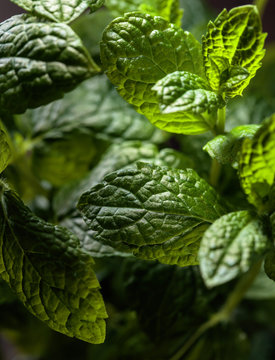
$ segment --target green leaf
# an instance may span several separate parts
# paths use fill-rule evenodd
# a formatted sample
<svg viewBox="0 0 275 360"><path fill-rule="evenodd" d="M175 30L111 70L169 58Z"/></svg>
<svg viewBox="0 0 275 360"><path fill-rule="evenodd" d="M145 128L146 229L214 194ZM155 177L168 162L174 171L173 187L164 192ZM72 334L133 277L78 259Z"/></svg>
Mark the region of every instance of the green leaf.
<svg viewBox="0 0 275 360"><path fill-rule="evenodd" d="M79 241L76 237L64 228L52 225L37 217L25 206L15 193L7 189L1 183L1 203L0 212L1 240L0 273L2 277L10 286L31 313L44 322L53 329L69 336L93 343L100 343L104 341L105 333L105 320L107 316L103 300L99 291L100 287L92 268L94 263L91 257L80 250Z"/></svg>
<svg viewBox="0 0 275 360"><path fill-rule="evenodd" d="M243 125L235 128L225 135L219 135L214 138L207 143L203 148L211 157L212 159L216 159L219 163L224 164L231 164L234 168L238 168L238 155L241 148L242 142L245 138L252 139L259 127L259 125Z"/></svg>
<svg viewBox="0 0 275 360"><path fill-rule="evenodd" d="M2 111L6 111L12 113L22 113L28 108L32 108L40 106L63 96L64 93L70 91L84 80L98 72L98 69L90 57L77 35L66 24L57 24L47 23L28 15L24 14L15 16L0 24L0 107Z"/></svg>
<svg viewBox="0 0 275 360"><path fill-rule="evenodd" d="M133 253L137 257L149 260L158 260L163 263L176 264L182 266L197 264L197 253L201 237L208 226L225 212L222 202L217 193L191 169L181 170L155 166L143 163L138 163L136 168L128 169L114 172L105 177L104 181L100 183L84 194L80 199L78 207L89 227L95 231L94 238L121 251Z"/></svg>
<svg viewBox="0 0 275 360"><path fill-rule="evenodd" d="M275 281L275 250L268 252L268 253L266 257L264 266L265 272L269 278Z"/></svg>
<svg viewBox="0 0 275 360"><path fill-rule="evenodd" d="M179 153L172 149L164 149L159 152L155 145L138 142L125 142L120 145L114 145L110 147L101 160L90 172L87 176L80 180L62 187L57 193L54 199L53 206L56 214L58 218L62 218L60 225L65 226L78 236L80 240L82 248L89 252L90 255L95 257L118 256L129 256L129 254L120 252L107 245L102 244L94 238L94 232L88 228L79 211L75 210L78 201L82 193L89 190L93 186L103 180L104 176L116 170L134 167L136 160L147 162L179 168L190 166L190 161Z"/></svg>
<svg viewBox="0 0 275 360"><path fill-rule="evenodd" d="M207 121L207 115L203 116L205 112L210 113L225 106L225 103L222 97L213 92L206 81L197 75L184 71L176 71L176 72L169 74L157 82L153 88L157 93L161 114L179 114L179 122L178 126L183 134L195 134L205 132L211 129L211 125ZM180 124L180 115L182 117L182 121Z"/></svg>
<svg viewBox="0 0 275 360"><path fill-rule="evenodd" d="M108 9L110 10L114 17L117 17L122 16L126 13L128 12L132 12L138 10L140 5L142 4L143 0L105 0L105 4Z"/></svg>
<svg viewBox="0 0 275 360"><path fill-rule="evenodd" d="M268 239L265 233L262 222L259 218L255 218L252 214L247 211L239 211L224 215L213 223L204 234L199 252L200 269L205 282L208 287L212 287L223 284L248 271L251 265L267 250L268 244Z"/></svg>
<svg viewBox="0 0 275 360"><path fill-rule="evenodd" d="M94 239L94 234L93 230L90 230L87 225L84 221L79 211L75 210L74 212L60 222L60 225L65 227L77 236L80 241L80 247L88 253L93 257L97 258L118 256L123 257L128 257L132 254L115 250L112 246L105 245L98 241Z"/></svg>
<svg viewBox="0 0 275 360"><path fill-rule="evenodd" d="M93 12L99 8L99 7L103 5L104 0L10 0L24 9L33 13L39 16L45 17L50 20L58 23L62 22L67 23L72 21L82 14L89 6Z"/></svg>
<svg viewBox="0 0 275 360"><path fill-rule="evenodd" d="M197 40L189 33L178 28L159 17L153 17L149 15L140 13L128 13L122 18L115 19L105 30L101 44L101 58L109 79L115 84L120 95L131 104L134 105L137 111L143 114L156 126L167 131L181 133L181 120L177 114L160 114L157 93L152 90L155 83L171 72L180 71L187 71L203 77L201 46Z"/></svg>
<svg viewBox="0 0 275 360"><path fill-rule="evenodd" d="M3 172L8 165L10 160L12 156L11 147L10 149L9 141L8 137L5 131L0 128L0 174Z"/></svg>
<svg viewBox="0 0 275 360"><path fill-rule="evenodd" d="M204 63L207 78L213 90L223 92L229 97L233 97L242 93L261 66L261 61L265 52L263 48L266 35L262 33L262 29L261 20L256 6L248 5L232 8L229 12L225 9L221 12L214 22L209 22L207 33L202 42Z"/></svg>
<svg viewBox="0 0 275 360"><path fill-rule="evenodd" d="M275 171L275 115L273 115L268 119L266 120L256 133L252 139L245 139L242 144L239 162L239 173L241 184L248 197L249 202L256 206L260 212L263 211L270 211L273 206L274 208L274 200L272 192L272 187L274 183Z"/></svg>
<svg viewBox="0 0 275 360"><path fill-rule="evenodd" d="M142 1L141 6L140 4L139 10L143 11L145 13L156 16L160 16L164 18L166 20L171 23L173 23L179 27L181 27L181 19L184 11L179 8L179 0L147 0L146 2Z"/></svg>
<svg viewBox="0 0 275 360"><path fill-rule="evenodd" d="M162 143L167 139L168 135L157 129L148 122L143 116L139 114L120 97L108 80L103 74L92 78L84 82L76 89L73 92L66 94L64 98L39 109L30 110L17 121L18 128L27 129L27 135L33 138L43 135L43 138L53 138L60 137L60 135L77 131L81 133L89 134L99 140L103 140L109 142L122 142L126 140L138 140L147 141L155 143Z"/></svg>
<svg viewBox="0 0 275 360"><path fill-rule="evenodd" d="M35 175L40 179L49 181L53 186L59 186L70 181L78 179L85 175L88 171L89 167L97 152L93 137L88 134L78 133L73 132L68 134L60 134L60 136L52 139L46 139L34 146L32 157L32 169Z"/></svg>

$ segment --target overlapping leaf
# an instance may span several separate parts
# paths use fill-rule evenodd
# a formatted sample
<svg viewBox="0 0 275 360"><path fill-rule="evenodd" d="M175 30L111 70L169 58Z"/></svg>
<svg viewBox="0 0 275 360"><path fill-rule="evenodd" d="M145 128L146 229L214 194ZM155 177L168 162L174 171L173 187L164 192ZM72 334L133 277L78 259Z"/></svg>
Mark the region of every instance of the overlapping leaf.
<svg viewBox="0 0 275 360"><path fill-rule="evenodd" d="M9 147L9 143L6 132L1 129L1 126L0 129L0 174L4 171L7 166L12 155L10 145Z"/></svg>
<svg viewBox="0 0 275 360"><path fill-rule="evenodd" d="M122 18L115 19L105 30L101 44L101 56L103 64L111 81L117 86L117 90L124 99L135 106L136 110L146 116L156 126L167 131L180 133L182 132L181 125L184 121L181 114L160 114L157 95L152 89L155 83L170 73L178 70L191 72L203 77L204 76L202 67L201 46L190 33L184 31L178 28L159 17L154 17L146 14L138 13L128 13Z"/></svg>
<svg viewBox="0 0 275 360"><path fill-rule="evenodd" d="M255 76L256 72L261 65L261 61L264 55L263 47L266 34L262 34L262 28L260 16L256 7L251 5L246 5L231 9L229 13L225 8L218 16L215 21L208 24L208 30L206 35L203 39L203 49L204 63L207 77L213 90L220 91L224 91L227 96L233 97L237 95L241 95L243 90L249 83L251 78Z"/></svg>
<svg viewBox="0 0 275 360"><path fill-rule="evenodd" d="M146 1L141 1L141 5L140 5L139 9L145 13L150 14L156 16L160 16L162 17L169 22L176 24L179 28L181 25L181 19L184 11L179 8L179 0L148 0Z"/></svg>
<svg viewBox="0 0 275 360"><path fill-rule="evenodd" d="M197 254L200 240L204 232L210 224L225 212L222 202L217 193L191 169L184 170L170 169L142 163L138 163L137 168L114 172L105 177L104 181L100 183L84 194L80 199L78 207L83 214L85 220L90 228L95 231L95 239L122 251L131 252L136 256L149 260L157 259L161 262L183 266L197 264Z"/></svg>
<svg viewBox="0 0 275 360"><path fill-rule="evenodd" d="M255 217L247 211L240 211L227 214L214 222L205 233L202 240L199 253L200 267L205 283L210 287L219 285L231 280L249 270L250 266L266 251L268 244L268 240L262 223L260 219Z"/></svg>
<svg viewBox="0 0 275 360"><path fill-rule="evenodd" d="M71 90L84 80L96 73L98 70L77 35L65 24L55 24L43 22L37 18L25 14L15 16L0 24L0 106L2 111L7 111L11 113L22 113L28 108L32 108L40 106L63 96L64 93Z"/></svg>
<svg viewBox="0 0 275 360"><path fill-rule="evenodd" d="M275 162L275 115L274 115L267 119L256 133L252 139L246 139L243 141L239 163L239 173L241 184L251 203L256 206L259 211L270 211L274 206L274 192Z"/></svg>
<svg viewBox="0 0 275 360"><path fill-rule="evenodd" d="M94 11L103 5L104 0L10 0L24 9L33 13L36 15L45 17L51 21L68 23L72 21L79 16L89 7Z"/></svg>
<svg viewBox="0 0 275 360"><path fill-rule="evenodd" d="M189 134L195 134L205 132L211 129L215 125L207 122L207 114L225 106L225 103L222 97L213 92L206 81L197 75L184 71L176 71L159 80L152 89L157 92L161 114L170 114L172 115L176 113L182 115L182 122L179 126L182 133Z"/></svg>
<svg viewBox="0 0 275 360"><path fill-rule="evenodd" d="M238 154L241 148L242 141L246 138L253 138L260 125L243 125L235 128L231 130L228 134L224 135L219 135L214 138L207 143L203 148L212 158L217 160L220 164L230 164L234 167L238 167Z"/></svg>
<svg viewBox="0 0 275 360"><path fill-rule="evenodd" d="M10 286L31 313L55 330L70 336L92 343L100 343L104 341L105 333L105 320L107 316L103 300L99 291L99 284L93 271L93 261L91 257L80 250L79 241L74 235L64 228L52 225L36 217L22 202L15 193L7 189L5 185L1 184L0 225L1 229L0 248L0 273L2 277Z"/></svg>
<svg viewBox="0 0 275 360"><path fill-rule="evenodd" d="M75 131L93 136L97 139L112 142L121 142L127 140L137 140L148 141L154 143L159 143L164 142L167 138L167 134L157 129L148 122L146 118L139 114L121 98L104 75L98 75L84 82L76 89L73 92L66 94L64 98L39 109L30 110L18 120L18 126L32 138L43 135L44 138L55 138L61 135Z"/></svg>

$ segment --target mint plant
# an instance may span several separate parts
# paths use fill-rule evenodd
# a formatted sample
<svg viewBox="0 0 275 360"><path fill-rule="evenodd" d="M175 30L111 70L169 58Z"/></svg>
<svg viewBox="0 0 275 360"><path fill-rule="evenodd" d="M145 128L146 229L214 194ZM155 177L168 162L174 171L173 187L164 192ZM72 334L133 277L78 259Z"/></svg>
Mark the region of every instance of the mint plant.
<svg viewBox="0 0 275 360"><path fill-rule="evenodd" d="M222 11L215 20L209 22L201 43L193 34L180 26L184 12L178 0L122 1L106 0L105 7L102 0L71 1L11 0L28 12L13 17L0 24L0 114L2 120L0 134L0 191L1 195L0 218L1 229L0 248L0 307L21 302L36 317L57 332L94 344L104 343L107 311L110 315L110 327L115 334L115 316L119 316L129 327L117 332L114 342L124 341L125 352L117 345L118 356L114 358L92 346L91 355L106 359L129 359L132 346L120 338L124 331L133 332L140 346L136 347L137 358L160 359L218 359L218 352L226 353L227 342L212 348L205 354L212 336L218 344L221 333L236 346L236 359L246 359L249 351L233 314L236 309L241 309L241 300L253 293L253 297L274 299L275 263L274 235L275 121L275 108L267 101L256 106L263 110L254 123L242 122L238 113L243 105L247 114L251 109L244 101L259 101L246 91L262 64L266 34L262 32L261 19L256 5L246 5ZM255 290L258 283L267 284L264 292ZM40 348L38 355L54 357ZM79 17L88 7L92 14ZM197 0L193 6L203 6Z"/></svg>

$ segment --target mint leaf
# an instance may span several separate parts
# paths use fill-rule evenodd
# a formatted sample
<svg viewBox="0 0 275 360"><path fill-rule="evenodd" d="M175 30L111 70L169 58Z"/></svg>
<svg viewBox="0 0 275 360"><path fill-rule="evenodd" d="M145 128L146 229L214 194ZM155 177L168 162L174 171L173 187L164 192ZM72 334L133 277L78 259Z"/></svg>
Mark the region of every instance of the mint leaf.
<svg viewBox="0 0 275 360"><path fill-rule="evenodd" d="M179 0L148 0L146 1L141 3L139 10L143 11L145 13L156 16L160 16L162 17L169 22L175 24L179 27L181 27L181 19L184 11L179 8Z"/></svg>
<svg viewBox="0 0 275 360"><path fill-rule="evenodd" d="M87 173L92 162L97 154L97 149L93 137L89 134L81 133L75 132L55 134L56 136L52 138L46 138L42 141L38 142L33 148L32 155L32 169L35 175L42 180L46 180L55 186L60 186L73 180L79 179Z"/></svg>
<svg viewBox="0 0 275 360"><path fill-rule="evenodd" d="M98 140L110 142L121 142L127 140L137 140L148 141L154 143L163 143L168 137L168 135L152 126L143 116L139 114L122 99L104 75L98 75L84 82L79 86L73 92L66 94L64 98L48 105L34 110L30 110L18 120L18 126L26 129L27 135L33 138L42 136L49 139L60 137L60 134L67 134L74 131L89 134Z"/></svg>
<svg viewBox="0 0 275 360"><path fill-rule="evenodd" d="M12 156L11 150L6 132L0 128L0 174L3 172L8 165L10 160Z"/></svg>
<svg viewBox="0 0 275 360"><path fill-rule="evenodd" d="M136 168L128 169L114 172L105 177L104 181L100 183L84 194L80 199L78 207L89 227L95 231L94 238L121 251L133 253L137 257L149 260L158 260L163 263L176 264L182 266L197 264L197 253L201 237L208 226L225 212L222 202L217 193L191 169L181 170L155 166L143 163L138 163Z"/></svg>
<svg viewBox="0 0 275 360"><path fill-rule="evenodd" d="M212 159L216 159L219 163L224 164L231 164L234 168L238 168L238 155L241 148L242 142L245 138L252 139L259 127L259 125L243 125L235 128L231 130L228 134L224 135L219 135L214 138L207 143L203 148L211 157Z"/></svg>
<svg viewBox="0 0 275 360"><path fill-rule="evenodd" d="M100 343L104 341L105 333L105 320L107 316L103 300L99 291L100 287L92 268L94 263L91 257L80 250L78 239L64 228L52 225L37 217L25 206L15 193L7 189L1 183L1 195L0 218L1 234L0 245L1 249L0 264L0 273L2 277L11 287L30 312L44 322L53 329L69 336L93 343Z"/></svg>
<svg viewBox="0 0 275 360"><path fill-rule="evenodd" d="M272 191L272 187L274 183L275 171L275 115L270 116L258 130L252 139L245 139L242 144L239 162L239 173L241 184L248 197L249 202L256 206L260 212L263 211L270 211L274 204Z"/></svg>
<svg viewBox="0 0 275 360"><path fill-rule="evenodd" d="M6 111L12 113L23 113L26 109L40 106L63 96L64 93L70 91L82 81L95 74L98 70L77 36L66 24L55 24L43 22L37 18L25 14L15 16L0 24L0 106L2 111Z"/></svg>
<svg viewBox="0 0 275 360"><path fill-rule="evenodd" d="M107 245L101 243L94 238L94 231L90 230L82 218L81 214L75 210L78 200L83 192L88 190L93 186L103 180L104 176L116 170L134 167L137 160L147 162L179 168L190 166L190 161L181 154L172 149L164 149L159 152L155 145L138 142L125 142L125 143L111 146L98 164L91 170L89 174L82 179L64 186L58 191L54 199L53 206L56 214L58 218L62 218L60 225L65 226L78 236L80 240L82 248L89 252L90 255L95 257L118 256L125 256L130 254L120 252Z"/></svg>
<svg viewBox="0 0 275 360"><path fill-rule="evenodd" d="M176 72L169 74L157 82L153 88L157 93L160 109L162 114L173 114L177 113L179 116L176 124L179 131L176 131L185 134L196 134L208 131L215 124L207 123L207 117L202 116L205 112L210 113L225 106L225 103L222 97L213 92L206 81L197 75L184 71L176 71Z"/></svg>
<svg viewBox="0 0 275 360"><path fill-rule="evenodd" d="M122 16L126 13L135 11L139 9L139 7L143 1L144 0L105 0L105 4L108 9L110 10L114 17L117 17Z"/></svg>
<svg viewBox="0 0 275 360"><path fill-rule="evenodd" d="M223 284L248 271L251 265L267 250L268 244L268 239L263 228L261 220L255 217L247 211L240 211L227 214L214 222L206 231L201 242L201 246L199 252L200 269L205 282L208 287L212 287Z"/></svg>
<svg viewBox="0 0 275 360"><path fill-rule="evenodd" d="M51 21L68 23L72 21L82 14L90 5L91 10L94 11L98 8L103 5L104 0L10 0L24 9L33 13L36 15L45 17Z"/></svg>
<svg viewBox="0 0 275 360"><path fill-rule="evenodd" d="M263 49L266 34L262 34L262 29L261 20L256 6L248 5L232 8L229 12L225 9L221 12L214 22L209 22L207 33L202 42L204 63L207 78L213 90L223 92L229 97L233 97L242 93L256 73L261 65L261 61L265 53Z"/></svg>
<svg viewBox="0 0 275 360"><path fill-rule="evenodd" d="M149 15L140 13L128 13L122 18L115 19L106 29L103 35L101 46L101 58L109 79L115 84L120 95L131 104L134 105L137 111L145 115L153 124L162 129L172 132L180 132L178 125L177 114L160 114L157 95L152 89L156 82L172 72L178 71L187 71L203 77L201 50L201 46L190 33L184 31L178 28L159 17L153 17Z"/></svg>
<svg viewBox="0 0 275 360"><path fill-rule="evenodd" d="M128 257L132 255L126 252L122 252L115 250L112 246L105 245L98 241L94 239L94 231L88 228L87 224L84 221L80 213L76 210L71 214L60 222L60 225L65 227L77 236L80 241L80 245L81 249L85 250L91 256L97 258L118 256L123 257Z"/></svg>

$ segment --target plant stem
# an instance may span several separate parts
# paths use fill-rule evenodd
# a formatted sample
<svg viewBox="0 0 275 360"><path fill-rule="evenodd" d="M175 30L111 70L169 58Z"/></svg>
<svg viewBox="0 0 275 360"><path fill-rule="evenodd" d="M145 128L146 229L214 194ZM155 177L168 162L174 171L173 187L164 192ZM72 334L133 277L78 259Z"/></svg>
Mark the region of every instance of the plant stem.
<svg viewBox="0 0 275 360"><path fill-rule="evenodd" d="M260 14L261 18L263 16L266 6L268 2L268 0L254 0L254 5L256 5Z"/></svg>
<svg viewBox="0 0 275 360"><path fill-rule="evenodd" d="M217 115L216 132L218 134L223 134L224 132L226 116L226 107L222 107L224 108L218 109Z"/></svg>
<svg viewBox="0 0 275 360"><path fill-rule="evenodd" d="M219 178L221 171L221 166L216 159L213 159L212 162L209 177L209 183L214 187L216 187L218 184Z"/></svg>
<svg viewBox="0 0 275 360"><path fill-rule="evenodd" d="M197 330L170 360L180 360L187 352L198 339L209 329L215 326L219 323L224 321L228 321L233 311L239 304L243 298L245 294L252 284L261 269L262 259L255 263L251 268L239 281L233 291L229 296L225 303L222 307L217 313L213 314L209 320L200 326Z"/></svg>

